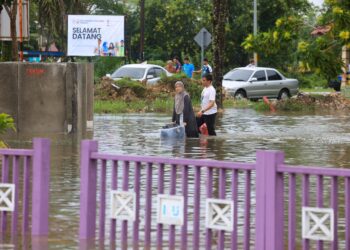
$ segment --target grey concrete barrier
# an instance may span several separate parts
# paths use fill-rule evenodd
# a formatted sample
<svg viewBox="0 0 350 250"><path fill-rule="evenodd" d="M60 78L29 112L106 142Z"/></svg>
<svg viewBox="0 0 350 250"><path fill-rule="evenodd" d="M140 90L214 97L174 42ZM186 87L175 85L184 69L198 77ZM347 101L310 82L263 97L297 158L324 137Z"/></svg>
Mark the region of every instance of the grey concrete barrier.
<svg viewBox="0 0 350 250"><path fill-rule="evenodd" d="M0 113L6 113L12 116L17 122L18 112L18 63L1 63L0 70Z"/></svg>
<svg viewBox="0 0 350 250"><path fill-rule="evenodd" d="M93 73L93 65L81 63L0 63L0 113L4 112L12 115L15 119L18 132L29 133L65 133L70 132L81 133L85 133L88 119L93 119L93 92Z"/></svg>

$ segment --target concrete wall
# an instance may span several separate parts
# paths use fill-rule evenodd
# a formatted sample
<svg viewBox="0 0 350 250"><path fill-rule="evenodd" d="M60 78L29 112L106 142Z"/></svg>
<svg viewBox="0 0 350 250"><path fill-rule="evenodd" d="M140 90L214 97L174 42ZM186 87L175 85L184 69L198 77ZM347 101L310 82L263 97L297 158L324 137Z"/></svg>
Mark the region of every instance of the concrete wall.
<svg viewBox="0 0 350 250"><path fill-rule="evenodd" d="M93 64L61 63L0 63L0 113L4 112L12 115L15 119L18 132L29 133L64 133L68 132L83 133L85 132L88 119L93 120L93 84Z"/></svg>
<svg viewBox="0 0 350 250"><path fill-rule="evenodd" d="M0 70L0 113L5 113L9 114L17 120L18 114L18 64L14 63L1 63Z"/></svg>

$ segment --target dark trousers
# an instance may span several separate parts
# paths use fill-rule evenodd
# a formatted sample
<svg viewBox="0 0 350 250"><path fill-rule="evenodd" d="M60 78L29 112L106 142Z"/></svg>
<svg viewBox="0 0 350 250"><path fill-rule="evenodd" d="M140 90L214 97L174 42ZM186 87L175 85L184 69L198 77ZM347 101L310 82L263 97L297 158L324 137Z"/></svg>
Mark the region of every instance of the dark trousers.
<svg viewBox="0 0 350 250"><path fill-rule="evenodd" d="M204 113L201 117L197 117L197 121L198 129L199 131L200 126L206 123L208 130L208 134L211 135L215 136L216 134L215 129L215 125L216 113L209 115L204 115Z"/></svg>

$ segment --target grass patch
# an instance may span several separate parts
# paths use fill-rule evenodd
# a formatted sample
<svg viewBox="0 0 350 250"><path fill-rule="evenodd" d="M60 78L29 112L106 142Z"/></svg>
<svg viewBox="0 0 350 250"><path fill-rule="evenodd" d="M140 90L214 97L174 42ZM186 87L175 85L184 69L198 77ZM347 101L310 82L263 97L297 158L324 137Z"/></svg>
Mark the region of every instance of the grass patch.
<svg viewBox="0 0 350 250"><path fill-rule="evenodd" d="M276 106L277 110L282 111L291 111L295 112L302 111L314 111L315 109L316 108L314 103L304 104L306 103L296 102L296 101L292 99L288 99L288 100L278 102Z"/></svg>
<svg viewBox="0 0 350 250"><path fill-rule="evenodd" d="M253 102L248 100L242 99L244 100L226 99L223 104L224 106L224 108L228 108L245 109L253 109L257 111L262 111L260 112L268 111L270 110L269 105L266 104L262 101Z"/></svg>
<svg viewBox="0 0 350 250"><path fill-rule="evenodd" d="M121 100L109 101L103 100L95 100L94 107L94 112L100 114L107 113L111 114L126 113L150 112L169 113L173 111L174 100L171 98L164 99L158 98L152 101L138 100L127 102ZM269 111L269 106L262 102L252 102L248 100L224 100L224 108L236 108L243 109L248 108L263 112L265 111ZM200 100L196 99L192 99L192 105L195 110L200 108Z"/></svg>
<svg viewBox="0 0 350 250"><path fill-rule="evenodd" d="M252 108L253 103L251 101L247 100L241 100L229 99L225 99L223 102L224 109L225 108L237 108L239 109Z"/></svg>
<svg viewBox="0 0 350 250"><path fill-rule="evenodd" d="M147 112L163 112L163 113L167 112L171 112L173 109L173 105L174 101L170 99L158 99L158 98L148 104L148 108Z"/></svg>
<svg viewBox="0 0 350 250"><path fill-rule="evenodd" d="M126 113L127 111L127 103L126 103L123 101L111 101L95 100L94 105L94 112L97 113Z"/></svg>
<svg viewBox="0 0 350 250"><path fill-rule="evenodd" d="M173 112L174 98L169 96L164 98L159 98L144 100L138 99L126 101L119 99L112 101L108 100L95 100L94 111L96 113L111 113L115 114L122 113L145 113L149 112L168 113L168 114ZM306 95L295 100L295 98L277 102L271 101L277 111L286 112L307 112L325 109L343 109L350 106L349 100L341 96L328 96L313 94L315 95ZM270 112L270 105L266 104L261 100L256 102L247 100L242 100L226 99L223 104L225 109L231 108L240 109L252 109L258 112ZM192 101L192 105L195 111L198 111L200 107L200 100L195 98Z"/></svg>
<svg viewBox="0 0 350 250"><path fill-rule="evenodd" d="M334 92L334 89L330 88L302 88L298 91L301 92L307 92L311 93L316 92Z"/></svg>
<svg viewBox="0 0 350 250"><path fill-rule="evenodd" d="M261 112L265 112L270 111L270 106L262 101L258 101L260 102L256 102L253 106L254 110Z"/></svg>
<svg viewBox="0 0 350 250"><path fill-rule="evenodd" d="M168 113L172 112L173 106L173 100L167 99L156 99L152 101L137 100L130 102L126 102L122 100L109 101L99 100L95 100L94 108L94 112L99 114L106 113L114 114L123 113L127 113L150 112L155 112Z"/></svg>

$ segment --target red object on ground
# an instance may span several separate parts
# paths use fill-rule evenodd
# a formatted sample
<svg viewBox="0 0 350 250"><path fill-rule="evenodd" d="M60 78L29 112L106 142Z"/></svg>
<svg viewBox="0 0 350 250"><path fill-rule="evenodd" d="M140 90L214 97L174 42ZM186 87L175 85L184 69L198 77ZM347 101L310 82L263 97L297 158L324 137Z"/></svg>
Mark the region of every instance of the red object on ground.
<svg viewBox="0 0 350 250"><path fill-rule="evenodd" d="M208 132L207 126L206 123L203 123L200 127L199 129L201 134L204 135L209 135Z"/></svg>
<svg viewBox="0 0 350 250"><path fill-rule="evenodd" d="M270 111L272 112L276 112L275 108L272 103L270 103L269 99L265 96L263 96L263 100L265 104L269 105Z"/></svg>

